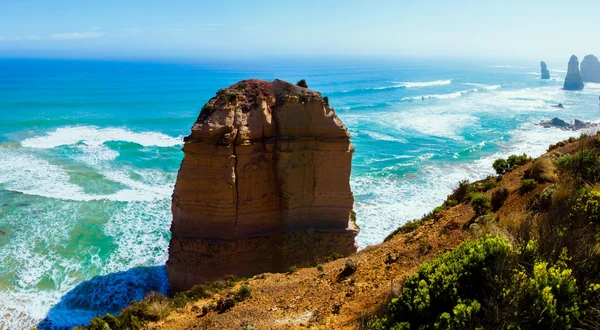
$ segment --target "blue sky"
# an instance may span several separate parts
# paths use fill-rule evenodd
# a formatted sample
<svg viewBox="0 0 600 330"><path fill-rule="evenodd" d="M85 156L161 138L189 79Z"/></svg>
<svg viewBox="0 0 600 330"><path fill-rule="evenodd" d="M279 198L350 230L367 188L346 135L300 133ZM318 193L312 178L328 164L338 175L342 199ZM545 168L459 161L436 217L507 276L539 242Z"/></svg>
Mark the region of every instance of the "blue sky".
<svg viewBox="0 0 600 330"><path fill-rule="evenodd" d="M574 53L580 56L590 53L600 54L599 36L600 32L600 1L585 0L576 2L523 0L488 1L457 0L453 1L411 0L379 1L303 0L256 1L242 0L206 1L199 0L145 1L124 0L116 1L57 0L49 1L25 0L0 0L0 57L141 58L246 58L303 56L320 57L431 57L564 59Z"/></svg>

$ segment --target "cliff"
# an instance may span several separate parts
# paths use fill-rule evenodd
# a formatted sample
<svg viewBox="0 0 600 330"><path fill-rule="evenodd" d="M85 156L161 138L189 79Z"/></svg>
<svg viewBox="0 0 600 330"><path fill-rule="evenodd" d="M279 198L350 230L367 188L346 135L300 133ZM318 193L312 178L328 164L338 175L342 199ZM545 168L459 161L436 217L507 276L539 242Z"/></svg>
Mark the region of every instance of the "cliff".
<svg viewBox="0 0 600 330"><path fill-rule="evenodd" d="M265 272L284 272L291 266L320 259L335 253L347 255L356 251L354 238L359 231L353 220L353 196L349 183L353 149L347 129L322 97L320 93L281 81L246 80L221 90L204 106L183 147L185 156L178 174L172 201L173 222L167 269L172 291L186 290L197 284L231 275L246 277Z"/></svg>
<svg viewBox="0 0 600 330"><path fill-rule="evenodd" d="M565 80L563 90L582 90L584 87L580 73L579 69L579 65L578 58L573 54L568 64L568 71Z"/></svg>
<svg viewBox="0 0 600 330"><path fill-rule="evenodd" d="M547 67L546 63L543 61L540 62L541 68L541 79L550 79L550 75L548 70Z"/></svg>
<svg viewBox="0 0 600 330"><path fill-rule="evenodd" d="M581 63L581 77L584 82L591 82L600 83L600 62L596 56L592 55L586 55Z"/></svg>

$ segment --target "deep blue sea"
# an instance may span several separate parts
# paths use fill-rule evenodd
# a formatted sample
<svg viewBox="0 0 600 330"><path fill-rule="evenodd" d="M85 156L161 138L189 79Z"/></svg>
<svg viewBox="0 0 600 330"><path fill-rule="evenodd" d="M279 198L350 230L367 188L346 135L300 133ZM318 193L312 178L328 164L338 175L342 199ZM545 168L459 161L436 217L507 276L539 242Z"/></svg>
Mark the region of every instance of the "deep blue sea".
<svg viewBox="0 0 600 330"><path fill-rule="evenodd" d="M441 203L461 179L477 180L493 173L491 163L498 157L525 152L534 157L544 152L549 144L581 133L542 128L535 123L555 117L600 121L598 99L600 84L587 84L584 92L561 91L567 63L549 64L552 80L539 81L539 62L514 63L448 60L348 61L338 60L171 63L53 60L0 60L0 329L69 327L86 323L94 316L108 312L114 313L134 299L139 299L149 290L167 291L168 285L164 268L170 234L170 197L182 156L182 137L187 135L203 104L221 88L247 78L297 80L305 78L311 88L323 92L351 133L355 149L351 182L356 201L354 206L361 231L357 239L360 248L381 242L386 235L407 220L418 218ZM550 107L561 102L565 109Z"/></svg>

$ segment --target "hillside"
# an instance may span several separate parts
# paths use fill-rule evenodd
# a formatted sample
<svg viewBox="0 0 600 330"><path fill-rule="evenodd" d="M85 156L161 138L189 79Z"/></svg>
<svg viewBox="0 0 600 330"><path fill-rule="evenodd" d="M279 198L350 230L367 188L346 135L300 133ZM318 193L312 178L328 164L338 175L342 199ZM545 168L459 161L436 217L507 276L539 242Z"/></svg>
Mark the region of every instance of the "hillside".
<svg viewBox="0 0 600 330"><path fill-rule="evenodd" d="M405 319L413 325L423 324L424 311L430 314L426 322L448 319L449 329L485 325L494 329L520 324L522 328L531 328L531 323L548 328L590 327L600 324L597 306L598 272L593 261L598 256L596 223L600 216L600 195L594 186L600 177L600 137L596 135L569 140L550 147L550 151L534 160L522 156L495 163L497 171L507 173L470 184L463 182L444 204L422 219L405 225L383 243L369 247L349 257L326 262L291 267L288 273L262 274L249 279L217 282L168 299L155 296L140 304L128 307L119 318L94 319L88 329L126 328L167 329L359 329L397 327L403 329ZM429 306L416 308L398 306L399 302L417 298L410 296L411 283L426 284L417 277L445 268L437 260L454 260L451 251L466 241L476 240L473 247L465 246L467 255L477 248L477 244L497 244L488 237L499 236L500 243L511 247L503 252L503 262L494 261L493 267L476 267L457 277L457 290L459 305L468 302L473 303L461 315L449 301L434 306L436 293L426 295ZM525 313L536 311L536 303L545 302L555 307L552 312L546 307L537 316L515 314L511 304L500 303L497 297L470 297L461 300L461 294L469 295L463 282L481 271L485 272L485 284L467 281L470 289L493 284L492 290L501 289L511 293L510 280L520 273L524 284L530 276L535 289L511 292L513 303L526 304ZM573 287L565 295L577 300L568 304L561 301L562 296L553 291L553 284L537 285L538 271L547 266ZM399 295L399 299L388 308L391 299ZM448 301L457 297L442 297ZM429 261L429 266L418 267ZM458 270L452 268L446 275Z"/></svg>

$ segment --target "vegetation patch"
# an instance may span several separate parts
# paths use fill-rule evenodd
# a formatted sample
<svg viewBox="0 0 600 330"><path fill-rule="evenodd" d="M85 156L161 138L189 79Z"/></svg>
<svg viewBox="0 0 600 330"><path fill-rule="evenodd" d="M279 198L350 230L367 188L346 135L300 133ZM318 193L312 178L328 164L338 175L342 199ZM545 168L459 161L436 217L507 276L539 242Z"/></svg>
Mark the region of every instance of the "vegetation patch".
<svg viewBox="0 0 600 330"><path fill-rule="evenodd" d="M497 174L501 175L514 170L518 166L524 165L528 160L527 154L521 155L511 155L506 159L500 158L493 162L493 167Z"/></svg>

